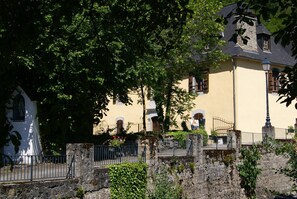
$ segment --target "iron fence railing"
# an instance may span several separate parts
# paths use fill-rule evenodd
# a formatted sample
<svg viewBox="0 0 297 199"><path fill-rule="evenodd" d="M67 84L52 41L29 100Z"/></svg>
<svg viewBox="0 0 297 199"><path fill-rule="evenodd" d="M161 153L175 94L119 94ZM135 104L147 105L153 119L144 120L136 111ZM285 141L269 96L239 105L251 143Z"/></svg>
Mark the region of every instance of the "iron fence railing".
<svg viewBox="0 0 297 199"><path fill-rule="evenodd" d="M246 132L241 132L241 144L246 145L257 144L262 142L263 140L263 135L262 133Z"/></svg>
<svg viewBox="0 0 297 199"><path fill-rule="evenodd" d="M234 127L234 123L226 120L222 118L218 117L213 117L213 122L212 120L213 124L212 130L215 131L220 134L227 134L230 129L231 131Z"/></svg>
<svg viewBox="0 0 297 199"><path fill-rule="evenodd" d="M193 143L191 139L187 139L183 141L174 140L173 138L169 137L158 140L157 149L158 156L185 156L190 154L190 150L192 149L193 145Z"/></svg>
<svg viewBox="0 0 297 199"><path fill-rule="evenodd" d="M230 133L225 134L227 135L212 135L208 136L208 139L206 143L204 141L203 147L201 148L205 149L218 150L227 149L231 149L236 147L234 142L235 142L234 138L232 137Z"/></svg>
<svg viewBox="0 0 297 199"><path fill-rule="evenodd" d="M293 131L288 130L290 129L280 128L275 128L275 139L280 139L285 140L294 138L295 134L294 128Z"/></svg>
<svg viewBox="0 0 297 199"><path fill-rule="evenodd" d="M139 150L138 145L122 145L117 147L105 145L95 145L94 148L94 165L99 167L103 167L110 164L114 164L126 162L132 162L145 161L145 148L140 149Z"/></svg>
<svg viewBox="0 0 297 199"><path fill-rule="evenodd" d="M20 155L18 156L1 156L0 167L0 182L11 181L30 181L44 179L55 179L70 178L74 177L74 156L68 156L64 155L58 156L31 155ZM67 163L67 160L71 160Z"/></svg>

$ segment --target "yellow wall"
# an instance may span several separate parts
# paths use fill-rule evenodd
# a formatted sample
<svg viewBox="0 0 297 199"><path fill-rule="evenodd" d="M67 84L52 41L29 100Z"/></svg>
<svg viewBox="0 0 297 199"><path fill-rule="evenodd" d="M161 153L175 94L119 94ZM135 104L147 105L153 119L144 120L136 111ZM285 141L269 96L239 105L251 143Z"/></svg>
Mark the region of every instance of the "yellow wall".
<svg viewBox="0 0 297 199"><path fill-rule="evenodd" d="M106 128L107 126L110 128L115 128L117 119L122 118L123 118L124 122L124 127L126 130L128 123L130 123L130 127L129 132L138 132L138 131L143 129L142 118L142 114L143 110L142 105L138 103L139 98L138 97L137 93L132 93L129 95L133 102L132 105L125 105L121 103L119 103L113 104L113 101L111 100L108 106L109 111L107 112L107 116L104 116L99 126ZM154 102L150 101L146 101L146 105L147 109L151 109L156 107L155 106ZM148 117L147 120L147 130L150 131L152 127L151 121ZM151 116L155 114L150 115Z"/></svg>
<svg viewBox="0 0 297 199"><path fill-rule="evenodd" d="M265 123L266 116L265 73L262 68L261 62L244 59L235 59L236 64L235 79L236 91L235 89L236 101L236 129L246 132L261 133L262 129ZM212 119L216 116L234 123L233 80L233 64L231 60L223 63L219 69L211 69L209 77L209 92L205 94L202 93L196 97L195 102L196 105L190 113L191 116L196 112L203 112L206 120L206 130L210 133L213 123ZM124 128L130 122L134 123L131 127L130 131L136 132L142 128L142 105L137 104L138 94L129 95L133 101L132 107L121 104L112 105L112 101L108 106L109 110L106 117L103 118L103 126L115 127L116 119L120 117L124 117ZM271 122L274 127L286 129L289 125L294 125L297 114L294 106L287 107L283 104L276 102L278 94L269 94L269 101ZM147 116L147 131L152 130L152 124L150 118L157 114L153 113ZM180 86L188 90L188 78L184 78ZM155 108L154 103L147 101L147 108ZM272 64L271 68L276 67L281 67ZM188 121L188 128L190 126Z"/></svg>
<svg viewBox="0 0 297 199"><path fill-rule="evenodd" d="M256 62L257 61L245 60L242 59L237 61L237 67L236 71L237 81L237 97L238 117L238 121L237 125L238 129L247 132L254 132L261 133L266 120L266 92L265 77L265 73L262 68L262 65L260 61ZM270 93L268 97L269 99L269 106L271 122L272 126L279 128L286 128L290 125L294 125L297 114L296 110L293 106L287 107L283 104L276 102L279 96L275 93ZM271 68L281 68L281 66L271 64Z"/></svg>
<svg viewBox="0 0 297 199"><path fill-rule="evenodd" d="M219 69L211 69L209 76L209 92L205 94L202 93L198 95L194 101L196 105L191 112L191 116L197 110L202 110L205 114L206 124L205 129L210 133L212 126L212 120L214 116L220 117L228 121L233 121L233 88L232 83L233 79L232 72L232 62L226 62L221 65ZM188 78L182 81L182 88L188 88Z"/></svg>

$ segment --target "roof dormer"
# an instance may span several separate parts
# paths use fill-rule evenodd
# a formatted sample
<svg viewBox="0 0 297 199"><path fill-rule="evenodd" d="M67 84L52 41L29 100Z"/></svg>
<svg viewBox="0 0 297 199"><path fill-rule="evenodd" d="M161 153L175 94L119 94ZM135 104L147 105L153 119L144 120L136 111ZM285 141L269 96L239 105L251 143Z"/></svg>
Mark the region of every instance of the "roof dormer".
<svg viewBox="0 0 297 199"><path fill-rule="evenodd" d="M257 42L259 47L265 52L271 52L271 33L261 24L260 23L257 27Z"/></svg>

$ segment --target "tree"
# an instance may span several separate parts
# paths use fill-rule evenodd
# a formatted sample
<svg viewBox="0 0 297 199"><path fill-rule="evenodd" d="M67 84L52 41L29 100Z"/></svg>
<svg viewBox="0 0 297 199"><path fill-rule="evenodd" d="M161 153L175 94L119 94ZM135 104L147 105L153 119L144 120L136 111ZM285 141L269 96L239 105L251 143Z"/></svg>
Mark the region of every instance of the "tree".
<svg viewBox="0 0 297 199"><path fill-rule="evenodd" d="M237 10L241 17L237 20L243 20L248 21L248 19L245 15L245 11L250 8L255 10L260 20L266 22L272 31L276 31L272 33L274 34L276 42L281 42L282 45L290 48L293 57L297 58L297 33L296 29L297 23L297 18L295 17L297 14L297 10L295 9L297 5L297 1L275 0L249 0L245 2L243 1L239 1ZM297 63L293 66L287 67L284 71L284 75L280 75L281 88L279 91L279 101L286 104L288 106L296 99L297 95ZM277 20L277 26L271 24ZM294 106L297 110L297 101Z"/></svg>
<svg viewBox="0 0 297 199"><path fill-rule="evenodd" d="M121 96L121 101L129 102L126 92L133 86L135 77L130 77L126 75L128 69L136 67L137 60L146 54L156 53L155 46L159 46L158 56L163 56L174 44L179 38L189 10L186 6L188 2L187 0L178 1L166 0L109 1L82 0L73 2L48 0L43 1L39 0L18 1L14 0L5 0L0 2L0 54L2 62L0 77L4 80L0 85L6 89L5 95L1 95L1 106L5 107L7 101L16 85L20 85L34 94L36 99L40 102L39 107L40 128L43 133L45 139L61 141L80 135L89 135L92 131L93 123L99 122L105 111L110 98L115 94ZM1 108L1 117L5 118L5 108ZM164 32L172 37L163 37Z"/></svg>
<svg viewBox="0 0 297 199"><path fill-rule="evenodd" d="M168 131L171 126L176 126L177 117L179 117L183 120L187 120L189 117L188 113L193 107L193 100L195 96L179 86L181 80L188 77L190 73L197 77L200 75L203 70L211 67L216 67L218 63L226 58L222 52L221 47L224 43L220 38L220 34L224 29L223 25L216 21L218 12L221 8L220 2L216 0L206 1L199 0L197 1L191 0L187 8L193 11L190 16L188 14L187 22L183 30L183 34L179 40L177 46L169 51L165 60L162 60L163 67L163 71L158 78L152 85L154 99L156 103L156 108L161 126L163 131Z"/></svg>

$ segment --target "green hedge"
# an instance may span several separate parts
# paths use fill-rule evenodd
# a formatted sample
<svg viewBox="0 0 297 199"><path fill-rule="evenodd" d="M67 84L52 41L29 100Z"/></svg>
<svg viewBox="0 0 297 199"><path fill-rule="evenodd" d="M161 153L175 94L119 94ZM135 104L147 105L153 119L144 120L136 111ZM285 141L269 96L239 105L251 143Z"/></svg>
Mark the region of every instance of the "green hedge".
<svg viewBox="0 0 297 199"><path fill-rule="evenodd" d="M129 198L134 199L141 199L145 198L146 193L147 179L147 165L148 164L140 162L142 163L127 163L112 165L109 166L110 187L111 193L111 198L114 199L125 199Z"/></svg>
<svg viewBox="0 0 297 199"><path fill-rule="evenodd" d="M188 134L198 134L203 135L203 145L206 146L208 141L208 134L205 129L197 129L199 130L185 131L178 131L168 132L167 135L169 135L173 137L174 139L175 140L181 143L185 141L187 137Z"/></svg>

